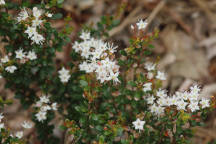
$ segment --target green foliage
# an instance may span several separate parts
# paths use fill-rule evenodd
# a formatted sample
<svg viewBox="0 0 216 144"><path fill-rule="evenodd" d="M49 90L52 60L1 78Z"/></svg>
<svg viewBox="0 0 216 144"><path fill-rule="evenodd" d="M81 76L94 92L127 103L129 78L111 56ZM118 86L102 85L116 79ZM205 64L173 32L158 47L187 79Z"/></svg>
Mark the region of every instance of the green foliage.
<svg viewBox="0 0 216 144"><path fill-rule="evenodd" d="M69 25L70 17L63 18L66 23L65 27L61 32L52 27L49 19L44 20L39 33L45 37L43 44L39 45L32 42L24 31L28 28L30 24L29 20L18 23L14 16L5 11L0 11L0 30L1 42L4 42L4 52L1 56L10 55L10 59L7 63L3 63L0 69L1 75L5 78L6 82L5 88L10 89L15 92L15 98L19 99L24 109L30 109L35 106L41 97L38 93L42 93L50 96L50 102L58 102L58 115L66 122L60 127L74 137L74 141L80 144L84 143L103 144L129 144L133 143L138 144L174 143L179 144L186 143L190 143L189 139L193 134L191 127L202 125L201 120L207 116L208 109L204 109L200 118L196 112L192 113L176 110L176 106L165 108L165 112L163 116L156 116L149 111L149 106L146 99L149 95L155 95L157 90L161 88L162 83L160 80L153 78L149 80L146 75L146 72L143 68L148 56L150 56L154 47L151 43L154 39L158 37L158 30L153 31L152 33L147 35L141 31L136 37L131 38L129 47L121 50L116 51L118 54L115 58L118 62L121 72L119 77L120 83L116 84L112 81L108 81L101 83L97 80L94 73L87 73L80 71L78 63L83 59L73 50L70 54L72 61L61 65L69 69L70 78L67 83L62 83L59 77L59 72L60 66L55 62L56 52L62 51L62 48L67 45L70 41L69 35L73 29ZM33 108L32 119L35 124L38 138L42 143L51 144L57 144L61 141L52 134L55 127L56 115L53 111L48 111L46 120L42 121L38 121L36 114L40 108ZM112 16L102 16L100 21L96 25L96 29L91 26L84 26L82 31L89 31L92 37L99 39L103 37L109 38L109 31L121 22ZM34 51L37 55L37 60L21 62L16 57L15 51L21 49L28 51ZM4 143L24 143L16 138L11 138L5 129L1 131L0 141ZM61 7L64 0L52 0L36 5L38 8L55 7ZM21 6L16 3L9 2L4 6L8 9L18 10L21 7L27 7L32 8L33 5L28 1L23 1ZM139 118L146 122L142 131L136 131L131 123ZM143 84L153 82L154 88L150 91L143 91ZM58 19L63 19L62 13L56 13L50 18L54 22ZM17 70L13 73L9 73L5 68L12 65L16 66ZM11 101L0 98L0 104L2 107L6 104L11 104ZM211 108L213 109L215 102L213 100ZM151 72L156 76L157 70ZM140 68L144 71L137 72ZM186 123L189 127L185 127ZM49 10L45 9L46 13Z"/></svg>

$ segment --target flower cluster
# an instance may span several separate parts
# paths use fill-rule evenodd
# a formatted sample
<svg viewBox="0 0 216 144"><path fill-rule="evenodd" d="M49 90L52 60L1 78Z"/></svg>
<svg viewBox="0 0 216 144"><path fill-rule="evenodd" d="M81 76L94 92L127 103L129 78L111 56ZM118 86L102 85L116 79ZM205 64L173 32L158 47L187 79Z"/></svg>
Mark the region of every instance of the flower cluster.
<svg viewBox="0 0 216 144"><path fill-rule="evenodd" d="M119 67L113 59L112 57L115 52L117 47L113 46L113 44L107 43L97 39L90 37L90 33L84 32L83 31L80 37L80 38L84 40L81 43L75 42L72 48L77 52L80 52L82 57L86 60L85 61L79 65L80 70L84 71L87 73L89 73L96 72L96 76L98 80L102 83L106 81L108 81L113 80L115 83L120 82L118 78L119 72Z"/></svg>
<svg viewBox="0 0 216 144"><path fill-rule="evenodd" d="M22 127L26 129L28 129L32 128L32 123L25 121L22 123ZM2 120L4 117L2 113L0 115L0 133L2 129L5 129L4 123L2 123ZM19 139L21 139L23 136L23 131L18 131L15 133L15 137ZM10 137L14 138L14 135L12 134L10 134Z"/></svg>
<svg viewBox="0 0 216 144"><path fill-rule="evenodd" d="M159 116L160 116L163 114L166 107L173 107L177 109L178 110L183 110L189 112L189 110L192 112L194 112L198 110L200 110L200 106L203 108L209 107L209 99L201 98L199 98L199 96L200 88L196 85L190 87L190 91L181 92L177 92L172 96L168 96L166 90L159 89L153 94L147 97L147 104L151 105L150 107L150 111L155 114ZM156 74L155 78L161 80L166 80L165 74L163 72L157 71L155 70L156 64L150 63L146 63L145 65L145 69L148 71L147 76L148 79L153 79L155 74L156 72ZM149 92L154 90L152 88L154 83L148 82L143 85L143 91L145 92Z"/></svg>
<svg viewBox="0 0 216 144"><path fill-rule="evenodd" d="M17 67L14 65L6 65L5 70L6 71L10 73L14 73L15 70L17 70ZM8 63L10 60L8 56L7 55L2 58L1 59L1 66L3 66L3 65Z"/></svg>
<svg viewBox="0 0 216 144"><path fill-rule="evenodd" d="M16 55L16 58L22 60L26 59L33 60L37 59L37 56L34 51L24 52L23 53L23 49L20 49L15 51Z"/></svg>
<svg viewBox="0 0 216 144"><path fill-rule="evenodd" d="M155 74L153 73L156 71L156 75L155 78L161 80L166 80L165 72L164 74L163 72L156 70L156 68L156 64L149 62L145 64L145 69L148 71L147 76L148 79L153 79Z"/></svg>
<svg viewBox="0 0 216 144"><path fill-rule="evenodd" d="M147 72L146 76L148 80L152 80L154 77L159 80L166 80L166 77L164 73L160 71L157 71L156 68L156 64L154 64L150 62L149 62L145 64L145 68L147 71ZM148 83L143 84L143 91L145 92L152 91L152 83L150 82L146 82Z"/></svg>
<svg viewBox="0 0 216 144"><path fill-rule="evenodd" d="M21 124L24 129L31 129L33 125L31 124L33 123L25 121ZM18 131L15 133L15 137L21 139L23 136L23 131ZM10 134L11 137L14 137L13 134Z"/></svg>
<svg viewBox="0 0 216 144"><path fill-rule="evenodd" d="M47 119L47 113L49 110L53 110L56 111L57 109L57 103L51 103L49 97L51 96L42 95L44 96L41 96L39 101L37 101L36 106L37 108L38 106L39 110L36 114L37 115L35 115L38 121L41 122L42 122Z"/></svg>
<svg viewBox="0 0 216 144"><path fill-rule="evenodd" d="M43 22L42 18L44 14L43 10L41 10L36 7L34 7L32 11L32 15L30 15L26 9L27 8L23 8L21 12L18 15L17 20L18 22L22 22L28 20L30 21L27 21L31 23L31 25L29 25L25 31L26 34L28 34L28 39L29 37L32 41L32 43L35 43L41 45L44 41L45 40L43 36L37 32L37 28L40 28ZM52 17L52 14L46 14L47 17Z"/></svg>
<svg viewBox="0 0 216 144"><path fill-rule="evenodd" d="M37 56L34 51L24 52L23 53L23 49L18 49L20 50L16 50L15 53L15 58L20 60L21 63L24 63L28 60L33 60L37 59ZM10 60L8 56L7 55L5 56L2 58L1 58L0 62L1 60L1 66L4 66L5 63L6 68L5 66L5 71L9 72L10 73L14 73L17 69L18 68L14 65L8 65L8 63Z"/></svg>
<svg viewBox="0 0 216 144"><path fill-rule="evenodd" d="M69 70L67 70L63 67L62 69L58 71L59 75L59 77L62 83L64 83L68 82L71 76L70 77Z"/></svg>
<svg viewBox="0 0 216 144"><path fill-rule="evenodd" d="M25 121L21 124L24 129L31 129L33 125L32 124L31 122ZM16 131L15 137L19 138L20 140L23 136L23 131L18 131L17 133ZM12 134L9 136L14 137Z"/></svg>
<svg viewBox="0 0 216 144"><path fill-rule="evenodd" d="M199 98L199 94L200 88L196 85L190 87L190 91L181 92L177 92L172 96L168 96L165 90L162 90L160 89L157 91L155 96L153 95L147 98L147 103L151 105L150 107L150 111L155 114L159 116L163 114L166 107L170 107L175 108L178 110L182 110L188 112L194 112L200 110L200 107L203 108L209 107L210 106L209 101L209 99L201 98Z"/></svg>
<svg viewBox="0 0 216 144"><path fill-rule="evenodd" d="M146 75L147 79L148 79L146 83L143 84L143 92L147 95L144 97L147 103L148 107L148 108L152 114L158 117L165 116L165 111L169 109L174 109L172 110L190 113L196 112L202 109L210 107L210 100L208 99L199 97L199 94L201 90L199 86L195 85L191 86L189 91L179 92L180 91L175 92L175 94L171 96L168 96L167 91L156 87L155 80L166 80L166 77L164 73L160 71L156 70L156 64L149 62L145 64L145 68L147 72ZM134 125L135 129L142 130L145 123L145 121L141 121L139 118L135 121L131 123Z"/></svg>

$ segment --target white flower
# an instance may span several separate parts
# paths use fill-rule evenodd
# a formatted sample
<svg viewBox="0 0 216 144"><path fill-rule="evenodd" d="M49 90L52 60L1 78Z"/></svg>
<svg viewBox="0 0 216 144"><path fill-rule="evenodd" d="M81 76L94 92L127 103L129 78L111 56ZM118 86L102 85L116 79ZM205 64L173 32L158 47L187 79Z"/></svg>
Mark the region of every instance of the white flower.
<svg viewBox="0 0 216 144"><path fill-rule="evenodd" d="M18 138L21 139L23 136L23 131L19 131L14 135Z"/></svg>
<svg viewBox="0 0 216 144"><path fill-rule="evenodd" d="M137 25L139 30L144 29L145 29L148 24L147 21L140 20L140 21L135 24Z"/></svg>
<svg viewBox="0 0 216 144"><path fill-rule="evenodd" d="M37 56L34 51L29 51L26 57L27 58L31 60L33 60L37 59Z"/></svg>
<svg viewBox="0 0 216 144"><path fill-rule="evenodd" d="M37 101L35 106L37 107L41 107L43 104L43 102L39 101Z"/></svg>
<svg viewBox="0 0 216 144"><path fill-rule="evenodd" d="M134 26L132 25L129 27L133 30L134 30Z"/></svg>
<svg viewBox="0 0 216 144"><path fill-rule="evenodd" d="M32 21L32 26L35 27L40 26L43 21L39 19L37 19L37 18Z"/></svg>
<svg viewBox="0 0 216 144"><path fill-rule="evenodd" d="M153 79L154 78L154 74L152 72L148 72L147 75L148 80L149 79Z"/></svg>
<svg viewBox="0 0 216 144"><path fill-rule="evenodd" d="M5 5L5 1L4 0L0 0L0 5Z"/></svg>
<svg viewBox="0 0 216 144"><path fill-rule="evenodd" d="M174 96L170 98L169 101L170 105L177 105L178 100L177 97Z"/></svg>
<svg viewBox="0 0 216 144"><path fill-rule="evenodd" d="M135 129L142 130L143 130L143 127L145 123L145 121L141 121L139 118L135 121L131 123L134 125Z"/></svg>
<svg viewBox="0 0 216 144"><path fill-rule="evenodd" d="M72 47L75 51L76 52L82 51L80 50L82 49L80 43L78 43L77 40L73 45Z"/></svg>
<svg viewBox="0 0 216 144"><path fill-rule="evenodd" d="M106 43L101 40L98 40L90 37L90 33L88 32L82 32L81 36L79 37L85 40L80 43L76 42L75 42L72 48L77 52L81 52L81 56L85 58L85 61L80 64L79 67L81 71L85 71L87 73L95 72L97 80L98 80L102 83L106 81L114 80L113 81L114 83L118 83L120 82L118 78L119 74L119 67L116 63L115 61L111 60L108 56L113 53L116 52L117 47L110 43ZM65 74L67 75L61 75L59 76L62 82L64 81L67 82L69 78L69 75Z"/></svg>
<svg viewBox="0 0 216 144"><path fill-rule="evenodd" d="M33 10L33 16L37 18L39 18L42 14L42 10L40 10L36 7L34 7Z"/></svg>
<svg viewBox="0 0 216 144"><path fill-rule="evenodd" d="M46 111L51 110L51 107L49 105L45 105L43 106L39 109L43 112L48 112Z"/></svg>
<svg viewBox="0 0 216 144"><path fill-rule="evenodd" d="M5 69L7 72L14 73L15 70L17 70L17 67L13 65L11 66L7 66Z"/></svg>
<svg viewBox="0 0 216 144"><path fill-rule="evenodd" d="M85 32L83 31L80 36L81 39L86 40L90 39L90 33L89 32Z"/></svg>
<svg viewBox="0 0 216 144"><path fill-rule="evenodd" d="M38 121L42 121L46 120L47 116L45 115L48 113L41 111L40 111L35 115Z"/></svg>
<svg viewBox="0 0 216 144"><path fill-rule="evenodd" d="M24 54L23 49L20 49L15 51L16 55L16 58L22 60L25 56L25 52Z"/></svg>
<svg viewBox="0 0 216 144"><path fill-rule="evenodd" d="M152 83L145 83L143 86L143 90L144 92L151 91L152 90L151 85L152 87Z"/></svg>
<svg viewBox="0 0 216 144"><path fill-rule="evenodd" d="M116 46L115 47L113 43L107 43L107 50L112 53L114 53L118 50L115 50L119 47Z"/></svg>
<svg viewBox="0 0 216 144"><path fill-rule="evenodd" d="M36 32L37 33L33 33L35 34L31 37L31 39L33 42L34 43L39 44L37 45L41 45L44 41L45 40L43 36L40 34Z"/></svg>
<svg viewBox="0 0 216 144"><path fill-rule="evenodd" d="M59 72L58 70L59 76L59 77L62 83L64 83L68 82L71 76L70 77L69 70L67 70L63 67Z"/></svg>
<svg viewBox="0 0 216 144"><path fill-rule="evenodd" d="M120 83L119 79L118 78L119 72L114 73L112 72L111 71L110 77L113 81L115 83Z"/></svg>
<svg viewBox="0 0 216 144"><path fill-rule="evenodd" d="M49 98L50 97L45 95L40 97L40 102L43 103L49 103L50 102Z"/></svg>
<svg viewBox="0 0 216 144"><path fill-rule="evenodd" d="M166 105L164 106L171 106L173 104L171 103L172 97L167 97L169 96L163 98L167 99L166 100Z"/></svg>
<svg viewBox="0 0 216 144"><path fill-rule="evenodd" d="M189 96L188 97L190 101L197 101L199 96L197 93L189 93Z"/></svg>
<svg viewBox="0 0 216 144"><path fill-rule="evenodd" d="M187 107L190 108L193 113L194 111L199 110L198 102L190 102L189 106Z"/></svg>
<svg viewBox="0 0 216 144"><path fill-rule="evenodd" d="M164 90L159 89L156 93L156 96L161 97L167 97L166 91Z"/></svg>
<svg viewBox="0 0 216 144"><path fill-rule="evenodd" d="M48 13L47 12L47 17L51 18L53 15L54 14Z"/></svg>
<svg viewBox="0 0 216 144"><path fill-rule="evenodd" d="M2 112L0 115L0 123L4 117Z"/></svg>
<svg viewBox="0 0 216 144"><path fill-rule="evenodd" d="M65 75L60 75L59 77L62 83L67 83L69 80L71 76L69 75L63 74Z"/></svg>
<svg viewBox="0 0 216 144"><path fill-rule="evenodd" d="M158 99L157 102L159 106L167 106L167 98L162 97Z"/></svg>
<svg viewBox="0 0 216 144"><path fill-rule="evenodd" d="M192 86L190 87L191 93L196 94L198 94L200 91L200 87L197 85Z"/></svg>
<svg viewBox="0 0 216 144"><path fill-rule="evenodd" d="M155 113L159 116L161 116L164 112L164 107L158 106L157 105Z"/></svg>
<svg viewBox="0 0 216 144"><path fill-rule="evenodd" d="M26 129L28 129L32 128L32 123L25 121L22 123L22 127Z"/></svg>
<svg viewBox="0 0 216 144"><path fill-rule="evenodd" d="M162 115L164 112L164 107L158 106L157 107L154 103L151 107L150 105L150 109L151 113L156 114L158 116Z"/></svg>
<svg viewBox="0 0 216 144"><path fill-rule="evenodd" d="M183 100L181 100L177 102L177 109L180 110L185 110L186 107L188 103Z"/></svg>
<svg viewBox="0 0 216 144"><path fill-rule="evenodd" d="M7 55L5 56L2 58L1 57L1 62L4 63L10 62L9 61L9 59Z"/></svg>
<svg viewBox="0 0 216 144"><path fill-rule="evenodd" d="M28 26L26 31L24 32L28 34L28 38L30 38L35 35L37 34L36 29L36 27L30 27Z"/></svg>
<svg viewBox="0 0 216 144"><path fill-rule="evenodd" d="M53 110L57 110L57 103L52 103L51 107L52 107Z"/></svg>
<svg viewBox="0 0 216 144"><path fill-rule="evenodd" d="M80 70L82 71L86 71L86 73L90 73L94 71L96 68L95 69L95 64L91 63L88 63L84 61L84 62L79 65ZM102 71L103 71L103 70L102 69Z"/></svg>
<svg viewBox="0 0 216 144"><path fill-rule="evenodd" d="M209 100L210 99L206 99L202 98L200 102L200 103L202 106L202 108L210 107Z"/></svg>
<svg viewBox="0 0 216 144"><path fill-rule="evenodd" d="M164 73L159 71L158 70L156 77L157 79L162 80L166 80L166 77Z"/></svg>
<svg viewBox="0 0 216 144"><path fill-rule="evenodd" d="M188 100L190 94L189 93L185 91L182 95L182 97L184 100Z"/></svg>
<svg viewBox="0 0 216 144"><path fill-rule="evenodd" d="M26 20L29 16L28 13L24 7L22 10L18 15L17 20L18 22Z"/></svg>
<svg viewBox="0 0 216 144"><path fill-rule="evenodd" d="M154 104L150 106L150 109L151 113L156 113L157 109L157 106Z"/></svg>
<svg viewBox="0 0 216 144"><path fill-rule="evenodd" d="M5 128L4 127L4 123L0 123L0 131L1 133L1 129Z"/></svg>
<svg viewBox="0 0 216 144"><path fill-rule="evenodd" d="M68 75L69 74L69 70L68 70L63 67L62 68L62 69L57 72L61 75Z"/></svg>
<svg viewBox="0 0 216 144"><path fill-rule="evenodd" d="M155 99L155 97L153 95L147 98L147 104L153 104Z"/></svg>
<svg viewBox="0 0 216 144"><path fill-rule="evenodd" d="M177 97L178 100L182 100L183 94L182 92L176 91L174 96Z"/></svg>
<svg viewBox="0 0 216 144"><path fill-rule="evenodd" d="M146 63L145 64L145 69L149 70L147 71L151 71L155 70L156 64L154 64L150 62Z"/></svg>

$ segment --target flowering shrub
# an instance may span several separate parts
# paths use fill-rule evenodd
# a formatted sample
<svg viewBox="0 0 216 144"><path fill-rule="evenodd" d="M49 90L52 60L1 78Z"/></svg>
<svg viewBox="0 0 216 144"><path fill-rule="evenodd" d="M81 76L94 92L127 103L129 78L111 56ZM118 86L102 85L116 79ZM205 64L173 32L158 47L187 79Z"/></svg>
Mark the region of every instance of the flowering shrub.
<svg viewBox="0 0 216 144"><path fill-rule="evenodd" d="M32 122L23 121L22 126L28 129L33 127L33 122L37 132L38 139L43 143L53 144L62 143L59 139L53 135L53 130L56 125L53 125L53 120L56 119L56 115L60 115L64 123L60 126L62 130L66 130L72 138L73 143L91 143L95 144L110 143L120 143L124 144L135 143L180 143L190 143L190 138L193 134L193 127L202 125L202 119L206 118L206 113L214 108L215 104L215 99L206 99L199 97L200 88L197 84L192 85L188 91L181 92L177 92L172 95L162 88L162 81L166 80L166 75L161 71L157 70L157 62L147 60L153 47L151 43L158 35L158 31L156 30L149 34L144 33L149 21L140 20L134 25L131 26L134 35L130 40L130 47L120 50L117 45L104 39L108 36L108 31L120 23L111 16L102 17L100 22L97 23L98 28L87 27L82 30L78 40L72 43L71 61L66 64L59 65L55 62L56 52L62 50L62 47L71 42L67 35L71 30L67 27L61 33L52 27L50 21L61 18L61 13L54 14L54 7L60 5L60 2L56 2L43 3L39 5L32 5L28 2L23 2L21 9L16 3L0 1L1 8L0 17L0 34L4 43L4 50L1 54L1 64L0 69L1 75L6 81L5 87L15 92L15 98L19 99L24 109L32 109ZM0 127L1 132L0 137L1 143L25 143L23 136L23 130L18 132L14 135L5 127L2 121L3 116L0 114ZM15 15L10 14L9 10L16 10L17 14ZM2 107L10 102L1 100Z"/></svg>

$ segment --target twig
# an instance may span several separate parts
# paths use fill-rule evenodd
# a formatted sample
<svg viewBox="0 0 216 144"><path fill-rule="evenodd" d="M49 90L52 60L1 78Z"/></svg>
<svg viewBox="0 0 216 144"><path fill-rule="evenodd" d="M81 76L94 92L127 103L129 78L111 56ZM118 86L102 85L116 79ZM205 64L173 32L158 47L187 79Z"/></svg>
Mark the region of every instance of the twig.
<svg viewBox="0 0 216 144"><path fill-rule="evenodd" d="M215 23L216 17L216 15L210 11L210 10L206 4L204 4L206 3L201 0L191 0L198 5L206 14L209 19L212 23Z"/></svg>
<svg viewBox="0 0 216 144"><path fill-rule="evenodd" d="M179 88L178 91L186 91L193 83L194 82L190 79L188 79L184 80L184 81Z"/></svg>
<svg viewBox="0 0 216 144"><path fill-rule="evenodd" d="M128 24L133 23L131 20L134 16L135 17L136 14L141 11L142 7L143 6L138 6L138 7L134 9L124 21L117 27L113 29L109 32L109 35L110 37L116 34L117 33L121 32Z"/></svg>
<svg viewBox="0 0 216 144"><path fill-rule="evenodd" d="M142 5L139 6L131 12L129 16L117 27L110 31L109 34L111 36L115 35L115 34L120 32L128 25L135 22L136 20L137 22L137 18L144 18L145 16L146 15L142 14L138 16L136 16L137 13L141 11L142 7ZM148 18L147 21L148 21L148 25L150 24L159 12L164 6L166 4L166 0L161 0L151 13Z"/></svg>
<svg viewBox="0 0 216 144"><path fill-rule="evenodd" d="M216 137L215 132L211 130L207 130L203 128L200 127L197 127L193 128L195 131L195 135L200 136L198 137L206 138L207 136L212 139L216 139Z"/></svg>
<svg viewBox="0 0 216 144"><path fill-rule="evenodd" d="M161 0L158 5L157 5L149 16L147 20L148 21L148 25L150 25L150 24L159 12L165 5L166 4L166 0Z"/></svg>
<svg viewBox="0 0 216 144"><path fill-rule="evenodd" d="M166 6L166 10L171 17L182 27L185 31L195 39L198 40L198 38L196 36L191 30L190 26L185 23L182 19L180 15L173 10L167 7Z"/></svg>

